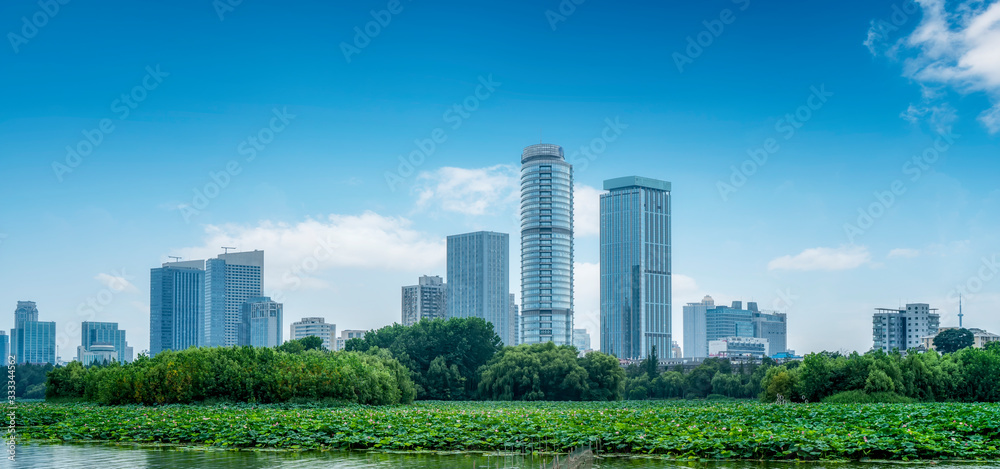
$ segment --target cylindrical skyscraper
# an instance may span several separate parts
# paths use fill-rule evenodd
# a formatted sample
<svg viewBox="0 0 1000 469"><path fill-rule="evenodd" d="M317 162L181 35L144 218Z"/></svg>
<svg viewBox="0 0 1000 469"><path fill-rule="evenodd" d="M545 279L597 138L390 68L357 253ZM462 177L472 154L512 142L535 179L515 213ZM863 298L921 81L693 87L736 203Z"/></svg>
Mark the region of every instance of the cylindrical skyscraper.
<svg viewBox="0 0 1000 469"><path fill-rule="evenodd" d="M552 341L558 345L572 344L573 320L573 185L572 166L565 161L563 150L559 145L539 144L525 148L522 154L521 185L521 342L529 344Z"/></svg>

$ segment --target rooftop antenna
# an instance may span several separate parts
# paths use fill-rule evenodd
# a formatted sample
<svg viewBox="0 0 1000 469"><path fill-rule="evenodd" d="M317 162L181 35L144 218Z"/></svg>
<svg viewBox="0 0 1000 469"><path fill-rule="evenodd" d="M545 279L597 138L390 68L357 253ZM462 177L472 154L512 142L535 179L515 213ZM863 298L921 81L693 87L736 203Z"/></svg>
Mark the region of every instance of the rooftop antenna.
<svg viewBox="0 0 1000 469"><path fill-rule="evenodd" d="M233 247L222 247L223 250L224 248L224 253L227 254L228 254L228 250L230 250L230 249L234 250L237 248Z"/></svg>
<svg viewBox="0 0 1000 469"><path fill-rule="evenodd" d="M959 319L959 329L963 328L963 315L964 317L962 310L962 296L960 293L960 301L958 317Z"/></svg>
<svg viewBox="0 0 1000 469"><path fill-rule="evenodd" d="M174 259L174 262L179 262L182 258L178 256L166 256L169 258Z"/></svg>

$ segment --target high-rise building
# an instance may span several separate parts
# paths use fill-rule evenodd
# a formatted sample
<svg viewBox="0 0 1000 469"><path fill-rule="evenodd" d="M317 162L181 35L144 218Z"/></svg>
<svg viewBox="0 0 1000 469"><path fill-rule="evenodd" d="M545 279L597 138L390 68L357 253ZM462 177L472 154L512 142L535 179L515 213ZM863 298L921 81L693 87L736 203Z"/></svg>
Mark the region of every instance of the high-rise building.
<svg viewBox="0 0 1000 469"><path fill-rule="evenodd" d="M249 299L263 296L262 284L264 261L264 252L259 250L221 254L216 258L205 261L204 342L205 346L231 346L237 344L242 315L242 305Z"/></svg>
<svg viewBox="0 0 1000 469"><path fill-rule="evenodd" d="M748 302L745 309L742 301L734 301L731 306L716 305L711 296L706 296L700 303L688 303L684 308L684 352L686 358L703 358L711 356L709 342L738 337L764 339L768 341L768 352L772 355L787 352L787 315L780 313L759 310L756 302Z"/></svg>
<svg viewBox="0 0 1000 469"><path fill-rule="evenodd" d="M601 351L625 359L645 359L655 346L658 357L669 357L672 342L671 309L671 226L670 218L671 182L635 176L607 180L603 183L606 192L600 196Z"/></svg>
<svg viewBox="0 0 1000 469"><path fill-rule="evenodd" d="M56 364L55 342L56 342L55 322L44 322L38 321L38 310L34 301L18 301L15 313L15 327L11 330L10 343L10 354L14 356L14 361L18 364L30 363L35 364Z"/></svg>
<svg viewBox="0 0 1000 469"><path fill-rule="evenodd" d="M873 316L873 349L880 349L886 352L890 352L895 349L903 352L923 345L922 338L928 336L937 334L940 324L940 317L936 309L930 308L928 304L918 303L916 304L907 304L905 309L876 308L876 312Z"/></svg>
<svg viewBox="0 0 1000 469"><path fill-rule="evenodd" d="M510 329L511 335L509 338L509 342L505 341L506 344L515 346L520 344L520 317L517 303L516 302L514 293L509 293L509 302L510 308L509 320L511 325Z"/></svg>
<svg viewBox="0 0 1000 469"><path fill-rule="evenodd" d="M580 353L592 350L590 333L587 329L583 328L584 329L573 329L573 344L577 349Z"/></svg>
<svg viewBox="0 0 1000 469"><path fill-rule="evenodd" d="M325 323L325 319L321 317L307 317L300 320L302 321L291 323L289 340L296 340L311 336L321 337L323 341L323 347L327 350L337 350L336 325L331 323Z"/></svg>
<svg viewBox="0 0 1000 469"><path fill-rule="evenodd" d="M695 303L689 303L683 307L684 346L683 350L685 358L704 358L709 356L707 333L707 310L715 308L714 299L710 296L706 295L701 302Z"/></svg>
<svg viewBox="0 0 1000 469"><path fill-rule="evenodd" d="M2 362L3 366L7 366L9 363L10 345L10 337L6 331L0 330L0 357L3 361Z"/></svg>
<svg viewBox="0 0 1000 469"><path fill-rule="evenodd" d="M343 330L340 337L336 339L336 350L344 350L346 342L351 339L358 338L364 338L367 331L363 330Z"/></svg>
<svg viewBox="0 0 1000 469"><path fill-rule="evenodd" d="M154 356L164 350L183 350L193 346L204 346L204 289L205 281L204 260L166 263L160 268L151 268L150 287L150 357Z"/></svg>
<svg viewBox="0 0 1000 469"><path fill-rule="evenodd" d="M86 365L90 365L95 361L102 362L106 359L123 363L131 363L133 359L133 348L127 344L125 331L118 328L118 323L110 322L103 322L83 321L81 328L81 344L77 349L77 360Z"/></svg>
<svg viewBox="0 0 1000 469"><path fill-rule="evenodd" d="M572 345L574 319L573 306L573 167L566 161L562 147L551 144L537 144L523 149L521 160L521 310L521 343L531 344L551 341L558 345Z"/></svg>
<svg viewBox="0 0 1000 469"><path fill-rule="evenodd" d="M282 330L283 304L273 301L268 297L259 297L248 299L241 308L241 322L238 336L238 345L247 345L255 347L275 347L282 344Z"/></svg>
<svg viewBox="0 0 1000 469"><path fill-rule="evenodd" d="M402 325L411 326L423 319L438 319L447 317L447 287L440 276L421 276L416 285L402 287Z"/></svg>
<svg viewBox="0 0 1000 469"><path fill-rule="evenodd" d="M460 318L479 317L492 324L495 332L507 346L512 344L513 326L510 321L509 254L509 234L482 231L447 236L447 316Z"/></svg>
<svg viewBox="0 0 1000 469"><path fill-rule="evenodd" d="M681 358L682 356L682 350L677 341L673 339L671 346L671 353L669 358Z"/></svg>

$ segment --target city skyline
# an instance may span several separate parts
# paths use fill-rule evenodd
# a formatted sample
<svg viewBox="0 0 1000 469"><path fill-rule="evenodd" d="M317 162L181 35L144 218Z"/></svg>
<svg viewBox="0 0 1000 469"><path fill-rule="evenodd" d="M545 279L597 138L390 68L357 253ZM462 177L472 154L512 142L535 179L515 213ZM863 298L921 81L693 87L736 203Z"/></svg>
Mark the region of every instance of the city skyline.
<svg viewBox="0 0 1000 469"><path fill-rule="evenodd" d="M681 307L709 295L789 313L788 347L800 354L826 349L866 350L871 347L872 310L918 302L940 307L941 327L957 325L958 295L964 295L965 326L1000 331L1000 192L995 185L999 74L988 41L961 42L974 18L995 26L984 5L907 4L900 14L891 1L804 4L727 1L683 5L586 3L554 24L544 12L557 6L518 1L490 8L456 2L438 11L410 4L361 52L345 57L341 50L384 4L279 6L244 3L221 18L202 1L140 7L124 2L66 6L25 43L6 46L0 83L7 90L0 108L0 136L7 142L0 166L4 217L0 221L0 305L10 311L19 300L35 300L45 320L55 322L59 356L72 357L82 321L117 322L136 352L149 349L149 269L171 259L213 259L227 246L268 251L263 294L285 304L288 319L317 316L361 330L399 320L399 288L421 275L445 275L447 235L490 229L519 238L519 151L540 140L562 145L574 170L574 327L588 329L599 345L599 189L604 179L630 174L671 181L675 187L672 321L676 340L682 343ZM20 19L40 11L30 3L0 5L8 30L20 35ZM509 265L519 270L520 244L513 243ZM511 271L510 292L520 292L520 274ZM736 21L721 22L724 8ZM455 54L440 54L441 42Z"/></svg>

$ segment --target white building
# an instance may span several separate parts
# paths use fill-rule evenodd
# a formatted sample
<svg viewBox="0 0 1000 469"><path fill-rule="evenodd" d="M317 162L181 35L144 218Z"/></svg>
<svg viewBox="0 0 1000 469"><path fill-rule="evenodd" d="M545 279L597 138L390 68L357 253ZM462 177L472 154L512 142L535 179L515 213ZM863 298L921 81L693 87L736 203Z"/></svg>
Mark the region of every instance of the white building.
<svg viewBox="0 0 1000 469"><path fill-rule="evenodd" d="M363 330L343 330L340 337L336 339L336 350L344 350L345 345L346 341L355 338L363 338L367 331Z"/></svg>
<svg viewBox="0 0 1000 469"><path fill-rule="evenodd" d="M770 345L768 339L749 337L729 337L721 339L709 341L709 357L748 357L762 358L766 356L770 356Z"/></svg>
<svg viewBox="0 0 1000 469"><path fill-rule="evenodd" d="M972 333L974 338L973 348L977 348L981 349L986 347L989 343L996 342L1000 342L1000 335L991 333L982 329L974 328L967 328ZM933 342L937 335L937 334L922 337L922 344L926 350L930 350L935 349ZM938 333L948 330L955 329L960 329L957 327L942 327L944 328L939 328Z"/></svg>
<svg viewBox="0 0 1000 469"><path fill-rule="evenodd" d="M876 312L873 316L873 349L880 349L888 353L894 350L905 351L923 346L923 337L937 335L939 328L940 316L936 313L937 309L930 308L928 304L918 303L916 304L907 304L905 309L898 309L876 308Z"/></svg>
<svg viewBox="0 0 1000 469"><path fill-rule="evenodd" d="M423 319L441 319L447 317L447 286L440 276L420 276L417 285L402 286L402 325L411 326Z"/></svg>
<svg viewBox="0 0 1000 469"><path fill-rule="evenodd" d="M708 344L707 333L707 310L715 308L715 303L712 297L706 295L701 302L695 303L689 303L683 307L684 347L683 345L684 358L703 358L708 356L709 352L707 345Z"/></svg>
<svg viewBox="0 0 1000 469"><path fill-rule="evenodd" d="M296 340L311 336L315 336L323 339L323 347L328 350L338 350L333 347L337 344L336 333L336 324L325 323L325 319L320 317L307 317L298 322L291 323L289 340Z"/></svg>

